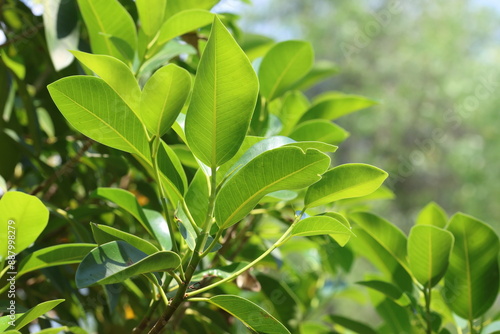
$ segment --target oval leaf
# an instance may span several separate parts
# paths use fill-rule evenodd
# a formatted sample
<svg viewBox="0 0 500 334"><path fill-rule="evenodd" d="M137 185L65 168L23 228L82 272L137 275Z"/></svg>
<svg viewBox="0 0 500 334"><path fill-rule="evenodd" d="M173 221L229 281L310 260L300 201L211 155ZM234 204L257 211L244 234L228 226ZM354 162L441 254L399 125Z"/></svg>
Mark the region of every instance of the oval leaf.
<svg viewBox="0 0 500 334"><path fill-rule="evenodd" d="M140 20L142 30L146 33L147 36L151 36L155 35L163 23L167 0L135 0Z"/></svg>
<svg viewBox="0 0 500 334"><path fill-rule="evenodd" d="M317 119L322 119L333 120L353 112L369 107L378 103L378 102L361 96L351 95L340 93L329 93L328 95L319 98L317 102L305 113L301 120L302 121Z"/></svg>
<svg viewBox="0 0 500 334"><path fill-rule="evenodd" d="M440 281L446 272L448 266L454 239L452 234L448 231L434 226L423 225L413 226L410 232L408 240L408 258L411 271L414 277L425 287L430 289Z"/></svg>
<svg viewBox="0 0 500 334"><path fill-rule="evenodd" d="M214 14L206 10L196 9L191 9L189 10L185 10L178 13L169 18L161 27L157 43L161 45L174 38L208 25L213 22Z"/></svg>
<svg viewBox="0 0 500 334"><path fill-rule="evenodd" d="M180 265L181 261L180 257L174 252L166 251L158 252L149 256L134 247L123 241L113 241L96 248L85 257L78 268L76 275L76 284L78 288L88 287L94 284L110 284L122 282L133 276L153 272L174 270Z"/></svg>
<svg viewBox="0 0 500 334"><path fill-rule="evenodd" d="M34 320L48 312L54 308L61 303L65 301L64 299L58 299L41 303L24 313L20 314L16 314L15 325L14 327L10 326L9 321L11 320L9 316L5 316L0 318L0 331L4 331L8 329L18 330L24 327L30 323Z"/></svg>
<svg viewBox="0 0 500 334"><path fill-rule="evenodd" d="M330 203L342 199L365 196L373 192L379 188L388 175L385 171L370 165L362 164L345 164L334 168L324 173L320 181L311 186L307 191L305 198L305 205L308 207L314 207Z"/></svg>
<svg viewBox="0 0 500 334"><path fill-rule="evenodd" d="M136 248L149 255L153 254L159 251L154 245L143 239L132 234L127 233L122 231L108 226L91 223L91 227L94 238L95 241L100 245L113 241L123 240Z"/></svg>
<svg viewBox="0 0 500 334"><path fill-rule="evenodd" d="M343 223L332 217L326 216L315 216L313 217L305 218L296 223L293 227L291 233L292 236L309 236L331 234L339 234L349 236L353 235L351 229L343 224ZM346 239L343 245L342 243L341 246L344 246L347 241Z"/></svg>
<svg viewBox="0 0 500 334"><path fill-rule="evenodd" d="M338 144L342 142L349 137L350 133L339 126L329 121L323 120L312 120L300 124L293 130L289 136L293 139L299 141L316 141L323 142L331 144Z"/></svg>
<svg viewBox="0 0 500 334"><path fill-rule="evenodd" d="M189 145L195 156L208 166L214 168L221 165L235 155L244 140L256 102L258 91L258 82L254 71L247 57L227 30L216 16L211 34L200 61L194 85L192 98L186 117L186 137Z"/></svg>
<svg viewBox="0 0 500 334"><path fill-rule="evenodd" d="M431 202L422 209L419 214L416 221L416 225L432 225L440 228L444 228L446 226L448 219L446 212L437 204L433 202Z"/></svg>
<svg viewBox="0 0 500 334"><path fill-rule="evenodd" d="M216 221L220 228L227 228L246 216L255 206L264 195L280 190L301 189L317 181L324 170L329 167L330 157L316 150L303 151L299 148L293 147L282 147L262 153L235 173L222 187L216 199L215 215Z"/></svg>

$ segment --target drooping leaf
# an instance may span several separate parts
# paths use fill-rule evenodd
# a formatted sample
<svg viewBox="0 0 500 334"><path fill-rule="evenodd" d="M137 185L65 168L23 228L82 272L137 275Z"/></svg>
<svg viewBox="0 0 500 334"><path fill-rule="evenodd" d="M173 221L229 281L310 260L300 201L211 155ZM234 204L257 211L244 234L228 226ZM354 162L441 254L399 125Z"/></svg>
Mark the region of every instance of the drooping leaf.
<svg viewBox="0 0 500 334"><path fill-rule="evenodd" d="M341 127L329 121L323 120L312 120L300 124L289 134L290 138L299 141L316 141L323 142L336 145L339 144L349 137L350 133Z"/></svg>
<svg viewBox="0 0 500 334"><path fill-rule="evenodd" d="M157 43L161 45L174 38L208 25L213 22L214 14L206 10L196 9L190 9L179 12L168 19L161 27Z"/></svg>
<svg viewBox="0 0 500 334"><path fill-rule="evenodd" d="M298 148L292 147L282 147L262 153L236 172L233 177L226 182L221 189L216 199L215 215L216 221L220 228L227 228L243 218L258 202L265 194L280 190L290 190L303 188L317 181L329 165L330 161L328 156L316 150L309 150L305 152Z"/></svg>
<svg viewBox="0 0 500 334"><path fill-rule="evenodd" d="M49 301L41 303L24 313L20 314L16 314L15 326L13 327L9 325L10 317L6 316L0 318L0 331L4 331L8 329L15 330L20 330L34 320L48 312L54 308L61 303L65 301L64 299L57 299L55 300Z"/></svg>
<svg viewBox="0 0 500 334"><path fill-rule="evenodd" d="M147 82L143 89L140 106L140 115L142 120L149 132L159 137L163 136L170 128L174 123L185 103L191 89L191 78L189 72L182 68L174 64L169 64L156 71L153 75Z"/></svg>
<svg viewBox="0 0 500 334"><path fill-rule="evenodd" d="M481 316L492 306L498 293L499 285L499 266L498 262L499 240L493 229L486 224L470 216L458 212L451 219L447 228L453 235L455 240L448 269L445 276L445 285L442 291L445 300L448 305L455 313L463 318L472 320Z"/></svg>
<svg viewBox="0 0 500 334"><path fill-rule="evenodd" d="M169 251L161 251L151 255L147 255L134 247L123 241L112 241L96 248L85 257L78 268L76 275L76 284L78 288L88 287L95 284L107 284L120 283L133 276L153 272L174 270L180 265L181 261L180 257L176 253Z"/></svg>
<svg viewBox="0 0 500 334"><path fill-rule="evenodd" d="M141 25L141 27L147 36L154 36L162 25L164 21L165 12L167 3L167 0L137 0L135 1L137 8Z"/></svg>
<svg viewBox="0 0 500 334"><path fill-rule="evenodd" d="M103 54L112 56L121 60L128 64L132 62L137 42L137 36L135 28L135 24L132 18L125 8L116 0L103 1L101 0L78 0L78 4L89 33L92 50L94 54Z"/></svg>
<svg viewBox="0 0 500 334"><path fill-rule="evenodd" d="M221 165L235 155L244 140L256 102L258 91L258 80L248 59L219 19L215 17L211 34L200 61L194 85L192 98L186 117L186 135L189 145L195 156L208 166L214 168Z"/></svg>
<svg viewBox="0 0 500 334"><path fill-rule="evenodd" d="M49 217L49 212L43 203L36 197L21 192L11 191L5 194L0 200L0 227L2 231L0 234L0 264L10 255L19 253L31 245L43 231L47 225ZM10 250L8 239L13 241L10 245Z"/></svg>
<svg viewBox="0 0 500 334"><path fill-rule="evenodd" d="M452 233L443 229L434 226L426 225L417 225L411 229L408 240L408 258L411 271L413 275L423 287L431 288L437 284L443 277L447 270L454 239Z"/></svg>
<svg viewBox="0 0 500 334"><path fill-rule="evenodd" d="M268 334L290 334L287 328L280 323L279 321L266 311L247 299L233 295L218 295L208 299L208 302L224 310L240 320L249 328L259 333Z"/></svg>
<svg viewBox="0 0 500 334"><path fill-rule="evenodd" d="M293 84L305 76L309 72L313 65L314 55L312 47L309 42L301 41L286 41L277 44L268 51L259 67L259 79L261 86L261 94L270 101L282 95Z"/></svg>
<svg viewBox="0 0 500 334"><path fill-rule="evenodd" d="M310 207L319 206L342 199L365 196L373 192L379 188L388 175L385 171L370 165L355 163L357 164L346 164L338 166L330 170L323 174L321 180L310 187L307 191L305 199L305 206Z"/></svg>
<svg viewBox="0 0 500 334"><path fill-rule="evenodd" d="M109 226L91 223L92 232L95 240L99 245L105 244L109 242L114 241L122 240L133 246L143 252L149 255L153 254L159 251L154 245L144 239L120 230L114 228Z"/></svg>
<svg viewBox="0 0 500 334"><path fill-rule="evenodd" d="M334 120L338 118L361 109L363 109L371 106L377 104L377 102L361 96L351 95L339 93L331 93L323 97L320 97L304 115L301 120L302 121L317 119L321 119Z"/></svg>
<svg viewBox="0 0 500 334"><path fill-rule="evenodd" d="M349 236L353 235L351 229L336 219L332 217L328 216L314 216L303 219L296 223L292 229L291 234L293 236L303 236L326 235L324 234L333 235L337 234ZM345 246L344 242L341 246ZM347 239L345 242L349 241Z"/></svg>
<svg viewBox="0 0 500 334"><path fill-rule="evenodd" d="M432 225L441 228L445 228L448 220L446 213L439 205L434 202L431 202L425 206L420 212L417 218L416 223L418 225Z"/></svg>
<svg viewBox="0 0 500 334"><path fill-rule="evenodd" d="M141 91L133 73L127 65L118 59L105 55L98 55L77 51L72 51L72 53L78 60L81 63L92 71L105 81L140 119L139 107L141 96Z"/></svg>

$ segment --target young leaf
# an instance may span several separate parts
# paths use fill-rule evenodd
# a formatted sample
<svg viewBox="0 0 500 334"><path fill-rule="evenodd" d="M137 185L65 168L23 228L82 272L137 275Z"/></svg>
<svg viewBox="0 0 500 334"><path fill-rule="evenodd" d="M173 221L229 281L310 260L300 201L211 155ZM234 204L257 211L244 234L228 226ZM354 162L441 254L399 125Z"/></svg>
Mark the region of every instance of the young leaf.
<svg viewBox="0 0 500 334"><path fill-rule="evenodd" d="M323 142L336 145L339 144L349 137L350 133L341 127L329 121L323 120L312 120L300 124L290 133L289 137L295 140L300 141L316 141Z"/></svg>
<svg viewBox="0 0 500 334"><path fill-rule="evenodd" d="M439 205L434 202L431 202L425 206L420 212L417 218L416 223L418 225L432 225L441 228L445 228L448 220L446 213Z"/></svg>
<svg viewBox="0 0 500 334"><path fill-rule="evenodd" d="M492 306L498 293L499 285L499 266L498 262L499 242L498 236L490 226L470 216L458 212L451 219L447 228L454 236L455 240L448 269L445 276L445 285L442 291L445 300L449 307L458 315L463 318L472 320L481 316Z"/></svg>
<svg viewBox="0 0 500 334"><path fill-rule="evenodd" d="M351 229L336 219L328 216L315 216L313 217L305 218L296 223L292 229L291 234L293 236L309 236L331 234L335 235L337 234L349 236L353 235ZM348 240L345 240L345 243L341 244L343 247Z"/></svg>
<svg viewBox="0 0 500 334"><path fill-rule="evenodd" d="M38 237L46 227L49 219L49 212L43 203L36 197L21 192L11 191L5 194L0 200L0 227L2 232L0 234L0 265L7 258L10 249L10 254L15 253L16 255L31 245ZM8 240L13 240L14 242L9 250L9 245Z"/></svg>
<svg viewBox="0 0 500 334"><path fill-rule="evenodd" d="M348 114L371 106L378 103L376 101L360 96L337 93L330 94L318 100L304 115L301 120L302 121L317 119L321 119L334 120Z"/></svg>
<svg viewBox="0 0 500 334"><path fill-rule="evenodd" d="M373 192L379 188L388 175L385 171L370 165L355 163L357 164L346 164L338 166L324 173L322 179L308 188L305 198L305 205L308 207L314 207L330 203L342 199L365 196Z"/></svg>
<svg viewBox="0 0 500 334"><path fill-rule="evenodd" d="M123 241L113 241L96 248L85 257L78 268L76 275L76 284L78 288L88 287L94 284L107 284L120 283L133 276L153 272L174 270L180 265L181 261L180 257L176 253L169 251L164 251L158 252L149 256L134 247Z"/></svg>
<svg viewBox="0 0 500 334"><path fill-rule="evenodd" d="M434 226L426 225L417 225L411 229L408 240L408 255L409 265L413 276L417 279L420 284L429 289L435 286L443 277L447 270L454 239L452 233L443 229Z"/></svg>
<svg viewBox="0 0 500 334"><path fill-rule="evenodd" d="M214 14L206 10L196 9L192 9L188 10L185 10L178 13L169 18L161 27L157 43L160 45L165 43L174 38L208 25L213 22Z"/></svg>
<svg viewBox="0 0 500 334"><path fill-rule="evenodd" d="M164 19L165 11L167 3L167 0L137 0L135 1L137 8L141 25L141 27L147 36L154 36L163 23Z"/></svg>
<svg viewBox="0 0 500 334"><path fill-rule="evenodd" d="M79 62L91 70L107 83L123 100L134 113L140 118L139 109L139 105L141 97L141 91L135 78L129 67L119 60L110 56L104 55L98 55L77 51L72 51L73 55L77 58Z"/></svg>
<svg viewBox="0 0 500 334"><path fill-rule="evenodd" d="M246 216L265 194L281 190L290 190L303 188L317 181L329 165L330 161L328 156L316 150L309 150L305 152L298 148L292 147L282 147L262 153L236 172L222 187L216 199L215 214L216 221L220 228L227 228Z"/></svg>
<svg viewBox="0 0 500 334"><path fill-rule="evenodd" d="M5 316L0 318L0 331L4 331L8 329L17 330L21 329L30 323L34 320L48 312L54 308L61 303L65 301L64 299L58 299L54 300L41 303L24 313L20 314L16 314L15 326L13 327L9 325L10 316Z"/></svg>
<svg viewBox="0 0 500 334"><path fill-rule="evenodd" d="M140 120L118 94L100 78L79 76L62 78L48 86L49 93L60 111L72 126L85 135L103 144L119 150L136 154L145 159L150 156L148 140Z"/></svg>
<svg viewBox="0 0 500 334"><path fill-rule="evenodd" d="M170 128L174 123L185 103L191 89L191 78L189 72L182 68L174 64L169 64L156 71L153 75L147 82L143 89L140 106L140 114L142 120L149 132L159 137L163 136Z"/></svg>
<svg viewBox="0 0 500 334"><path fill-rule="evenodd" d="M312 67L314 59L314 55L312 47L309 42L301 41L286 41L277 44L269 50L263 59L259 69L259 78L261 86L261 94L270 101L282 95L290 86L303 77L309 72Z"/></svg>
<svg viewBox="0 0 500 334"><path fill-rule="evenodd" d="M95 242L96 241L100 245L113 241L123 240L136 248L149 255L153 254L159 251L154 245L147 241L141 238L136 236L108 226L91 223L91 227Z"/></svg>
<svg viewBox="0 0 500 334"><path fill-rule="evenodd" d="M137 43L137 36L134 22L131 16L121 4L116 0L103 1L101 0L78 0L78 4L89 33L92 50L94 54L103 54L112 56L121 60L127 63L131 63L133 59L134 53Z"/></svg>
<svg viewBox="0 0 500 334"><path fill-rule="evenodd" d="M233 295L219 295L208 299L208 302L224 310L240 320L250 329L256 332L264 334L290 334L287 328L280 323L279 321L266 311L247 299Z"/></svg>
<svg viewBox="0 0 500 334"><path fill-rule="evenodd" d="M258 81L249 60L219 19L215 17L211 34L200 61L194 85L192 98L186 117L186 136L190 147L194 154L206 165L213 168L221 165L235 155L244 140L256 102L258 91Z"/></svg>

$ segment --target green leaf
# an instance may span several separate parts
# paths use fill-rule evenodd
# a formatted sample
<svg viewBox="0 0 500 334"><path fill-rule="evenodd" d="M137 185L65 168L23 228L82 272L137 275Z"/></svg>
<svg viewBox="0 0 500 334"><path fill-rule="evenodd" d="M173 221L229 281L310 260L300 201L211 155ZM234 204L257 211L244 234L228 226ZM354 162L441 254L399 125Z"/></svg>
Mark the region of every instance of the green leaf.
<svg viewBox="0 0 500 334"><path fill-rule="evenodd" d="M260 154L239 170L223 185L216 199L215 215L216 221L220 228L227 228L243 218L259 201L266 194L280 190L291 190L303 188L319 180L321 174L328 168L330 161L328 156L316 150L309 150L305 152L295 147L281 147Z"/></svg>
<svg viewBox="0 0 500 334"><path fill-rule="evenodd" d="M364 212L354 212L348 216L374 239L386 250L409 272L406 260L407 250L407 239L404 233L399 228L380 217L370 213Z"/></svg>
<svg viewBox="0 0 500 334"><path fill-rule="evenodd" d="M74 57L68 50L72 50L77 49L78 45L79 37L78 10L74 1L53 0L43 2L44 9L43 14L43 22L46 41L54 69L58 71L65 68L71 64Z"/></svg>
<svg viewBox="0 0 500 334"><path fill-rule="evenodd" d="M439 205L434 202L431 202L425 206L420 212L417 218L416 223L418 225L432 225L440 228L444 228L448 222L448 218L446 213Z"/></svg>
<svg viewBox="0 0 500 334"><path fill-rule="evenodd" d="M93 77L75 76L61 79L48 86L49 93L60 111L72 126L85 135L103 144L119 150L137 154L145 159L150 156L148 140L142 124L134 113L116 92L101 79Z"/></svg>
<svg viewBox="0 0 500 334"><path fill-rule="evenodd" d="M157 42L159 45L163 44L172 39L208 25L214 21L214 14L206 10L196 9L191 9L189 10L185 10L178 13L169 18L161 27Z"/></svg>
<svg viewBox="0 0 500 334"><path fill-rule="evenodd" d="M11 191L5 194L0 200L0 228L2 232L0 234L0 264L3 263L9 254L17 254L30 246L40 235L47 225L49 217L49 212L43 203L36 197L21 192Z"/></svg>
<svg viewBox="0 0 500 334"><path fill-rule="evenodd" d="M137 36L134 21L130 15L117 0L101 1L103 0L78 0L78 4L89 33L92 50L94 54L103 54L112 56L121 60L127 63L131 63L137 43ZM117 41L121 42L122 48L126 48L127 58L122 54L125 52L117 47Z"/></svg>
<svg viewBox="0 0 500 334"><path fill-rule="evenodd" d="M269 100L273 99L280 96L296 82L305 76L309 72L312 67L314 59L314 55L312 47L309 42L301 41L286 41L277 44L269 50L263 59L259 69L259 78L261 86L261 94Z"/></svg>
<svg viewBox="0 0 500 334"><path fill-rule="evenodd" d="M72 51L72 53L78 60L82 64L91 70L107 83L138 117L140 118L139 107L141 96L141 91L133 73L131 72L130 68L121 61L110 56L104 55L98 55L77 51Z"/></svg>
<svg viewBox="0 0 500 334"><path fill-rule="evenodd" d="M65 244L48 247L36 251L23 258L18 267L17 272L18 272L17 276L18 278L27 273L49 267L78 263L93 249L97 246L94 244L82 244L72 243L70 244Z"/></svg>
<svg viewBox="0 0 500 334"><path fill-rule="evenodd" d="M384 281L376 280L371 280L369 281L362 281L355 283L370 288L383 294L391 299L401 306L406 306L410 305L411 301L408 296L401 291L398 287L390 283Z"/></svg>
<svg viewBox="0 0 500 334"><path fill-rule="evenodd" d="M153 272L174 270L180 265L181 261L180 257L176 253L169 251L164 251L158 252L149 256L134 247L123 241L113 241L96 248L85 257L78 268L76 275L76 284L78 288L87 287L96 284L107 284L120 283L133 276Z"/></svg>
<svg viewBox="0 0 500 334"><path fill-rule="evenodd" d="M336 124L329 121L323 120L312 120L300 124L290 133L289 137L295 140L300 141L316 141L323 142L336 145L339 144L349 137L350 133L341 127Z"/></svg>
<svg viewBox="0 0 500 334"><path fill-rule="evenodd" d="M481 316L492 306L498 293L499 285L499 267L498 263L499 241L498 237L490 226L470 216L458 212L451 219L447 228L454 236L455 240L448 269L445 276L445 285L442 291L445 300L449 307L458 315L463 318L472 320Z"/></svg>
<svg viewBox="0 0 500 334"><path fill-rule="evenodd" d="M166 15L169 16L174 15L180 12L192 9L201 9L208 10L212 8L216 4L221 0L171 0L167 2L167 6Z"/></svg>
<svg viewBox="0 0 500 334"><path fill-rule="evenodd" d="M378 334L376 331L367 325L363 323L344 317L335 315L330 315L329 318L335 323L347 329L354 331L355 333L362 334Z"/></svg>
<svg viewBox="0 0 500 334"><path fill-rule="evenodd" d="M330 238L331 236L336 242L338 244L342 247L344 247L350 239L352 234L353 235L349 221L344 216L339 213L335 212L325 212L324 215L332 218L335 219L346 227L350 232L349 234L330 234Z"/></svg>
<svg viewBox="0 0 500 334"><path fill-rule="evenodd" d="M353 112L369 107L378 103L378 102L361 96L351 95L340 93L329 93L325 97L318 99L316 103L305 113L301 120L302 121L317 119L321 119L334 120Z"/></svg>
<svg viewBox="0 0 500 334"><path fill-rule="evenodd" d="M229 277L243 268L249 264L246 262L235 262L229 265L220 267L208 269L198 272L193 276L192 281L200 281L208 277L215 277L223 279Z"/></svg>
<svg viewBox="0 0 500 334"><path fill-rule="evenodd" d="M206 176L200 168L196 173L190 185L186 194L185 199L187 205L193 218L198 226L202 226L207 215L208 210L209 194L209 186L208 181Z"/></svg>
<svg viewBox="0 0 500 334"><path fill-rule="evenodd" d="M412 333L412 328L414 328L411 323L408 308L403 307L389 299L386 298L385 300L376 306L376 310L385 321L385 326L378 330L381 333Z"/></svg>
<svg viewBox="0 0 500 334"><path fill-rule="evenodd" d="M330 234L338 234L350 236L353 235L351 229L338 220L332 217L326 216L315 216L313 217L305 218L296 223L293 227L291 233L292 236L309 236ZM340 246L344 246L348 240L347 240Z"/></svg>
<svg viewBox="0 0 500 334"><path fill-rule="evenodd" d="M4 331L8 329L19 330L24 327L30 323L34 320L48 312L54 308L61 303L65 301L64 299L58 299L54 300L41 303L24 313L20 314L16 314L15 326L13 327L9 325L10 317L6 316L0 318L0 331Z"/></svg>
<svg viewBox="0 0 500 334"><path fill-rule="evenodd" d="M191 90L191 76L186 70L174 64L169 64L156 71L153 75L147 82L143 89L140 106L140 110L141 118L147 129L153 134L159 137L163 136L170 128L173 124L181 111Z"/></svg>
<svg viewBox="0 0 500 334"><path fill-rule="evenodd" d="M388 175L385 171L370 165L356 163L354 164L346 164L338 166L324 173L320 181L312 185L307 191L305 198L305 205L308 207L314 207L330 203L342 199L365 196L373 192L380 187Z"/></svg>
<svg viewBox="0 0 500 334"><path fill-rule="evenodd" d="M181 198L187 188L187 178L184 170L179 158L169 145L167 145L162 139L158 154L158 163L159 169L163 177L162 180L165 188L170 197L171 202L176 205L178 200Z"/></svg>
<svg viewBox="0 0 500 334"><path fill-rule="evenodd" d="M149 255L153 254L159 251L154 245L147 241L141 238L136 236L108 226L91 223L92 232L94 237L95 241L100 245L113 241L123 240L124 241L145 253Z"/></svg>
<svg viewBox="0 0 500 334"><path fill-rule="evenodd" d="M290 91L284 94L282 105L278 115L280 120L282 124L280 135L288 136L296 125L304 113L306 112L309 107L310 103L306 96L302 93L298 91Z"/></svg>
<svg viewBox="0 0 500 334"><path fill-rule="evenodd" d="M163 24L167 0L135 0L139 16L141 27L146 34L146 35L151 36L155 35L159 29Z"/></svg>
<svg viewBox="0 0 500 334"><path fill-rule="evenodd" d="M409 265L412 273L419 283L430 289L436 285L443 277L447 270L454 240L452 233L443 229L434 226L426 225L416 225L411 230L408 239L408 255Z"/></svg>
<svg viewBox="0 0 500 334"><path fill-rule="evenodd" d="M213 168L221 165L235 155L244 140L256 102L258 91L258 81L249 60L219 19L215 17L211 34L200 61L194 85L192 98L186 117L186 136L190 147L194 154L206 165Z"/></svg>
<svg viewBox="0 0 500 334"><path fill-rule="evenodd" d="M309 73L301 79L294 84L291 88L299 90L306 90L314 86L320 82L330 77L339 72L339 68L334 64L328 61L320 61L315 63Z"/></svg>
<svg viewBox="0 0 500 334"><path fill-rule="evenodd" d="M250 301L241 297L233 295L219 295L208 299L207 301L220 308L242 321L247 327L256 332L266 334L290 334L287 328L280 323L279 321L266 311Z"/></svg>
<svg viewBox="0 0 500 334"><path fill-rule="evenodd" d="M166 221L164 216L159 212L152 210L146 209L142 209L150 226L152 230L153 235L160 245L162 250L172 250L172 240L170 236L170 232L168 228L168 225Z"/></svg>

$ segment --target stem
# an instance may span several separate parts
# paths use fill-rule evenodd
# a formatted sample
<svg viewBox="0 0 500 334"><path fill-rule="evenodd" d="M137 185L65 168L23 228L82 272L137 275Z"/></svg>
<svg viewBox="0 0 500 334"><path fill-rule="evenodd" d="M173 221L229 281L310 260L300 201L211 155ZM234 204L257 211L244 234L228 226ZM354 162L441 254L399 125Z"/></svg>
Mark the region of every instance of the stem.
<svg viewBox="0 0 500 334"><path fill-rule="evenodd" d="M211 243L207 248L201 255L201 258L203 258L210 253L210 252L217 243L218 241L222 235L223 231L223 229L219 229L216 235Z"/></svg>
<svg viewBox="0 0 500 334"><path fill-rule="evenodd" d="M474 319L470 318L468 320L469 328L469 332L470 334L474 334L476 333L474 327Z"/></svg>
<svg viewBox="0 0 500 334"><path fill-rule="evenodd" d="M196 232L197 236L199 236L199 228L194 220L194 219L191 214L186 202L185 199L182 199L181 203L183 210L187 217L189 221L192 226L194 231Z"/></svg>
<svg viewBox="0 0 500 334"><path fill-rule="evenodd" d="M148 324L151 319L151 316L160 304L160 300L153 300L149 307L145 316L139 325L133 329L132 333L135 334L141 334L146 328Z"/></svg>
<svg viewBox="0 0 500 334"><path fill-rule="evenodd" d="M425 304L426 318L426 322L427 326L426 331L427 334L432 334L432 330L431 313L430 307L431 303L431 295L432 293L430 288L428 288L424 287L423 293L424 291Z"/></svg>

